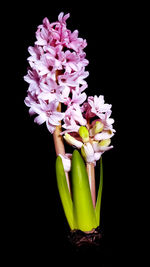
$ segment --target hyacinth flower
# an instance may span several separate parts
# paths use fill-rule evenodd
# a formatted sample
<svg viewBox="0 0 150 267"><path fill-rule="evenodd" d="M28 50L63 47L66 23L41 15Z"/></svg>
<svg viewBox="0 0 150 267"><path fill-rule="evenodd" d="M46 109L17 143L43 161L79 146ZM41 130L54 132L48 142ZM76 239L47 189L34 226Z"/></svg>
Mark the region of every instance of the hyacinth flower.
<svg viewBox="0 0 150 267"><path fill-rule="evenodd" d="M25 103L29 108L29 115L35 115L34 121L40 125L45 123L49 132L53 137L56 154L56 176L59 193L65 215L71 230L80 230L84 232L91 232L100 225L100 212L103 182L102 155L105 151L112 149L111 140L115 132L113 125L114 121L111 117L111 105L106 103L103 95L87 97L85 91L88 85L85 80L89 74L85 69L88 63L84 49L87 45L86 41L78 36L78 30L70 31L67 27L66 21L71 14L64 15L63 12L58 15L58 22L50 23L48 18L44 18L43 23L38 26L36 33L36 40L33 47L28 48L30 56L28 58L29 66L27 74L24 79L29 85L26 98ZM96 197L95 172L96 163L100 160L100 179L98 193ZM72 146L72 153L67 153L65 146L66 143Z"/></svg>

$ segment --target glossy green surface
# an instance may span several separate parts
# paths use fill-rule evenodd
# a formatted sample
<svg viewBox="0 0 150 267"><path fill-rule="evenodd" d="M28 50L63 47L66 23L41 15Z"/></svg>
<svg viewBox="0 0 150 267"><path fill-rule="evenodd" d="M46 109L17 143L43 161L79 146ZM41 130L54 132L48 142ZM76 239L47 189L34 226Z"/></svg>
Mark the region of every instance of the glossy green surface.
<svg viewBox="0 0 150 267"><path fill-rule="evenodd" d="M86 169L85 164L80 154L77 150L74 150L72 157L72 165L71 169L72 173L72 185L73 205L74 216L76 223L77 229L79 229L83 231L89 231L96 227L97 225L95 212L92 201L90 189L89 184L88 177Z"/></svg>
<svg viewBox="0 0 150 267"><path fill-rule="evenodd" d="M71 229L74 229L75 227L74 219L73 214L73 205L70 193L68 187L64 170L61 157L59 155L56 160L56 172L57 184L61 200L64 211L65 214L68 222Z"/></svg>

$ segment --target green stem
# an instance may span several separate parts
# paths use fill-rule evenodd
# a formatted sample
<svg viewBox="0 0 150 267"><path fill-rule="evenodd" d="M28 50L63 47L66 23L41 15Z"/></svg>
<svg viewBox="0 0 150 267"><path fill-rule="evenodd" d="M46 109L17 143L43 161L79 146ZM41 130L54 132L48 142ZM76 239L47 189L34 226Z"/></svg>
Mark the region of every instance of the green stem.
<svg viewBox="0 0 150 267"><path fill-rule="evenodd" d="M101 202L102 197L103 181L103 169L102 160L102 156L100 159L100 180L98 192L96 205L95 210L96 218L97 222L97 226L101 225L100 224L100 218Z"/></svg>

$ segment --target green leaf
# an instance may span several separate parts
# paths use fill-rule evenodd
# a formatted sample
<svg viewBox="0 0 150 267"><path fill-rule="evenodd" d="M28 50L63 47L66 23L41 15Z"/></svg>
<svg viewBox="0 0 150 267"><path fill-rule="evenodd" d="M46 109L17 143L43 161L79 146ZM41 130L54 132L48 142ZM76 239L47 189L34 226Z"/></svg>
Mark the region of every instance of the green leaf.
<svg viewBox="0 0 150 267"><path fill-rule="evenodd" d="M96 205L95 210L96 218L97 222L97 226L101 225L100 224L100 218L101 202L102 195L103 181L103 167L102 162L102 158L101 156L100 163L100 180L98 192Z"/></svg>
<svg viewBox="0 0 150 267"><path fill-rule="evenodd" d="M74 229L75 227L75 225L73 213L73 205L70 193L68 187L67 183L64 169L61 157L59 155L56 160L56 174L58 190L60 195L61 200L65 215L67 219L69 225L71 229Z"/></svg>
<svg viewBox="0 0 150 267"><path fill-rule="evenodd" d="M89 231L91 230L97 226L96 219L95 210L93 206L90 189L89 183L88 176L84 162L80 154L77 150L74 150L72 157L72 167L71 165L72 171L72 185L73 205L74 216L76 223L77 229L79 229L83 231Z"/></svg>

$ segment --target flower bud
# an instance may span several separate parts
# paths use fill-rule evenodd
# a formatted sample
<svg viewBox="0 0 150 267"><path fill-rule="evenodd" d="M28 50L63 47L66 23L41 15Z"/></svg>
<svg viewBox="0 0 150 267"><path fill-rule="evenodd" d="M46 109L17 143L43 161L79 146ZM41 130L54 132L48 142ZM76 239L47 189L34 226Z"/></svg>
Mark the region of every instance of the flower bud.
<svg viewBox="0 0 150 267"><path fill-rule="evenodd" d="M69 143L71 145L76 146L74 147L81 148L83 144L83 143L77 140L69 134L67 132L64 137L64 138L68 144Z"/></svg>
<svg viewBox="0 0 150 267"><path fill-rule="evenodd" d="M96 121L96 122L92 128L90 130L90 136L94 136L95 134L99 133L103 130L104 126L102 122L98 121Z"/></svg>
<svg viewBox="0 0 150 267"><path fill-rule="evenodd" d="M81 126L79 129L79 134L83 141L85 143L89 141L89 134L88 130L85 126Z"/></svg>
<svg viewBox="0 0 150 267"><path fill-rule="evenodd" d="M99 146L99 142L97 141L92 141L92 145L94 150L94 152L99 152L100 150Z"/></svg>
<svg viewBox="0 0 150 267"><path fill-rule="evenodd" d="M81 148L81 153L86 162L94 162L94 151L92 145L89 143L84 144Z"/></svg>
<svg viewBox="0 0 150 267"><path fill-rule="evenodd" d="M110 139L106 139L99 142L100 147L101 146L105 146L103 147L109 146L109 145L111 141Z"/></svg>
<svg viewBox="0 0 150 267"><path fill-rule="evenodd" d="M72 155L71 154L67 154L63 155L59 154L60 158L61 157L63 165L65 171L68 172L71 170L71 159Z"/></svg>
<svg viewBox="0 0 150 267"><path fill-rule="evenodd" d="M111 140L110 139L107 139L100 141L99 144L100 149L103 150L104 149L105 151L105 148L109 146L111 142Z"/></svg>

